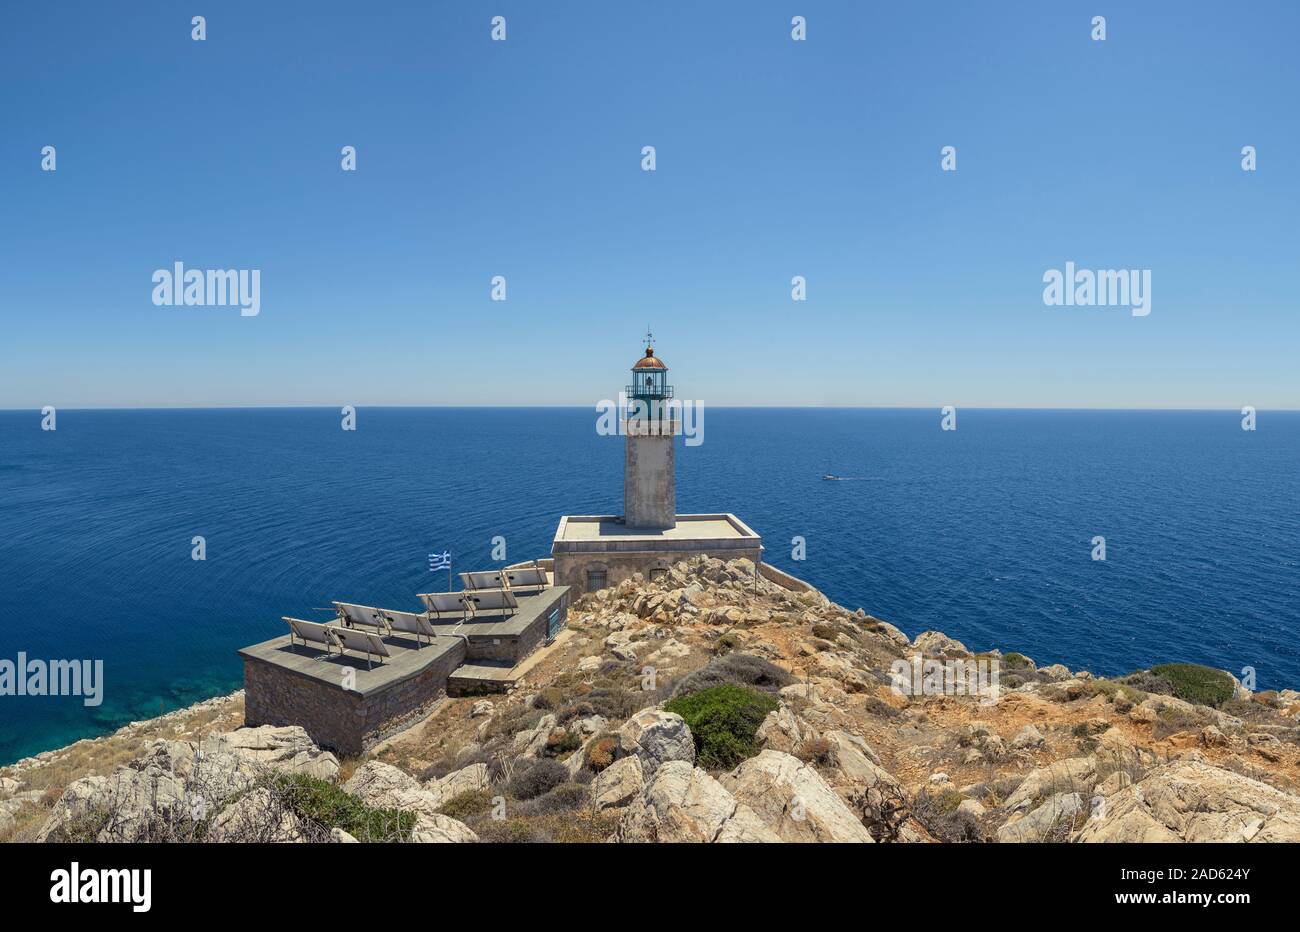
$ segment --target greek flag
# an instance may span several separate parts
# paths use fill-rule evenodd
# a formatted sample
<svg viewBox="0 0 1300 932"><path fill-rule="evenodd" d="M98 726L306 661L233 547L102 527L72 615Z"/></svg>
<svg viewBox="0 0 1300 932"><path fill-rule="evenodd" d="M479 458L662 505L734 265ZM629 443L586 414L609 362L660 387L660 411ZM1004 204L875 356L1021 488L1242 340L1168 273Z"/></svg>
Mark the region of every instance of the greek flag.
<svg viewBox="0 0 1300 932"><path fill-rule="evenodd" d="M432 553L428 554L430 571L436 571L451 568L451 558L448 551L444 551L442 554Z"/></svg>

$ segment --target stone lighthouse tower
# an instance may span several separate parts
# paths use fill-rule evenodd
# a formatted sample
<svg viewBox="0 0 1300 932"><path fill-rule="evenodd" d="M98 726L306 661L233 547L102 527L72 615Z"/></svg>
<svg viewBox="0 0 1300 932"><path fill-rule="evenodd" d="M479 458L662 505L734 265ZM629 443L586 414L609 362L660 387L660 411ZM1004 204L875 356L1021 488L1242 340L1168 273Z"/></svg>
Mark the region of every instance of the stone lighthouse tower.
<svg viewBox="0 0 1300 932"><path fill-rule="evenodd" d="M627 404L622 419L626 440L624 500L624 524L628 527L660 530L672 528L676 525L674 438L679 426L671 402L673 390L667 383L667 366L656 356L650 343L652 336L647 333L645 354L632 367L632 384L626 388Z"/></svg>

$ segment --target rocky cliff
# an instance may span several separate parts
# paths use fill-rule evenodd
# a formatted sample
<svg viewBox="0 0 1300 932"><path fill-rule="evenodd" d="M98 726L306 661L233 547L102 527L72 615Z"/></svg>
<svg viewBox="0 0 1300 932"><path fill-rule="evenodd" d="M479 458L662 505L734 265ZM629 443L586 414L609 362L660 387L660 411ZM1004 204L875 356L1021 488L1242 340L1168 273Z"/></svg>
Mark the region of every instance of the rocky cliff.
<svg viewBox="0 0 1300 932"><path fill-rule="evenodd" d="M295 728L235 728L242 706L238 694L0 770L0 837L45 839L265 841L767 841L922 842L1300 841L1300 693L1251 693L1221 672L1176 664L1109 680L1058 665L1040 668L1020 653L975 653L936 631L910 639L889 623L765 579L748 562L698 558L654 581L630 580L576 602L568 628L507 696L444 700L430 717L358 760L339 760Z"/></svg>

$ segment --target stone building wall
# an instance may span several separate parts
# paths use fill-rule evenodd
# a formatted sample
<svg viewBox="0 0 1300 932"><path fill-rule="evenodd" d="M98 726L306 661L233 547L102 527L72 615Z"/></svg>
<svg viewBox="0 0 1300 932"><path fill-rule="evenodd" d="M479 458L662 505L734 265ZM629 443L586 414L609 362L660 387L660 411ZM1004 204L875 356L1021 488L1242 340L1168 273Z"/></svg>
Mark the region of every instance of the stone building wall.
<svg viewBox="0 0 1300 932"><path fill-rule="evenodd" d="M558 622L561 628L566 622L570 594L556 590L552 599L540 612L537 617L517 636L496 637L469 635L468 659L474 660L506 661L517 664L547 641L550 615L553 609L559 609Z"/></svg>
<svg viewBox="0 0 1300 932"><path fill-rule="evenodd" d="M676 550L584 552L556 553L554 560L555 584L570 586L576 597L587 591L587 569L603 569L606 573L606 586L613 586L637 573L648 579L655 570L668 570L674 563L700 555L714 557L727 561L740 558L747 558L759 565L762 561L762 547L757 545L751 549L726 548L680 549Z"/></svg>
<svg viewBox="0 0 1300 932"><path fill-rule="evenodd" d="M464 642L458 642L423 669L408 678L367 695L322 682L287 669L248 657L244 657L245 722L248 726L300 724L317 744L341 754L360 754L387 736L426 716L436 701L445 695L447 678L466 658Z"/></svg>

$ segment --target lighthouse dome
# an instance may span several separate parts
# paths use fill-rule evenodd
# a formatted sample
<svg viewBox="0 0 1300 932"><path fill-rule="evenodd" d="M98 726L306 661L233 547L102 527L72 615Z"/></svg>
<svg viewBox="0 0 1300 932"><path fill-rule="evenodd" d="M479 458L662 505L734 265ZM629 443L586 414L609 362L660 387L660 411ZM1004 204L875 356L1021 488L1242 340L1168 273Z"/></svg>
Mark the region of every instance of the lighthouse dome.
<svg viewBox="0 0 1300 932"><path fill-rule="evenodd" d="M653 348L647 347L645 355L634 364L633 369L661 369L666 370L667 366L658 358L654 354Z"/></svg>

